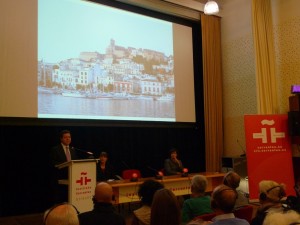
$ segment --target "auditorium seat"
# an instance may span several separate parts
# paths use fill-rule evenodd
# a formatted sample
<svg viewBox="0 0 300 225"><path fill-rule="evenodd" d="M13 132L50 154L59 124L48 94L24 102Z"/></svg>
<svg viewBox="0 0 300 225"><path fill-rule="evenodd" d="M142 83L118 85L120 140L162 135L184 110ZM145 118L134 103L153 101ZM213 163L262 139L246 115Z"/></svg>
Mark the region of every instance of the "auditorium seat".
<svg viewBox="0 0 300 225"><path fill-rule="evenodd" d="M141 172L139 170L135 169L130 169L122 171L122 178L125 179L130 179L132 178L132 174L135 173L137 174L137 178L141 178Z"/></svg>
<svg viewBox="0 0 300 225"><path fill-rule="evenodd" d="M233 213L234 213L235 217L242 219L244 219L248 221L250 223L252 219L253 213L253 206L251 205L246 205L241 207L240 207L236 209L235 209Z"/></svg>
<svg viewBox="0 0 300 225"><path fill-rule="evenodd" d="M204 214L196 217L192 220L199 220L208 221L212 221L210 220L216 216L216 213L206 213L208 214Z"/></svg>

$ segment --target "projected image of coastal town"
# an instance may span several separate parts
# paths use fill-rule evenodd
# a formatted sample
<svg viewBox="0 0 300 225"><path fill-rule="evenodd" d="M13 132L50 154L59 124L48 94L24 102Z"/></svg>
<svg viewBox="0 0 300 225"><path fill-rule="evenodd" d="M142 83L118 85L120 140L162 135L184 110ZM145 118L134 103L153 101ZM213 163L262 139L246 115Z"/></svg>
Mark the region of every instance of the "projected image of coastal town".
<svg viewBox="0 0 300 225"><path fill-rule="evenodd" d="M172 23L140 15L85 1L67 0L38 0L38 118L62 118L128 120L163 121L175 121L175 88L173 50Z"/></svg>

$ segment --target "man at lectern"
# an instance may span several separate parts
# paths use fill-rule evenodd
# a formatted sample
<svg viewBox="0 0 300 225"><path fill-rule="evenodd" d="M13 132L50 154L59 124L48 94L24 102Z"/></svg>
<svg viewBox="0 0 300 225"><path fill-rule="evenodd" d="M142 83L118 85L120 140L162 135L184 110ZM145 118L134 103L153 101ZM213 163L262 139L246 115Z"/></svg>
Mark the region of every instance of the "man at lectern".
<svg viewBox="0 0 300 225"><path fill-rule="evenodd" d="M49 161L51 168L51 184L53 191L53 197L54 203L58 203L62 202L67 201L67 198L68 194L66 185L60 185L58 184L58 180L64 179L68 179L68 168L58 169L55 166L65 162L78 159L78 157L74 149L70 147L71 139L71 134L69 130L62 130L60 133L60 144L57 144L59 145L53 147L50 151L49 157Z"/></svg>
<svg viewBox="0 0 300 225"><path fill-rule="evenodd" d="M60 144L57 144L59 145L53 147L50 152L50 164L53 166L58 165L65 162L78 159L78 157L74 148L70 147L71 141L71 134L69 130L62 130L60 133Z"/></svg>

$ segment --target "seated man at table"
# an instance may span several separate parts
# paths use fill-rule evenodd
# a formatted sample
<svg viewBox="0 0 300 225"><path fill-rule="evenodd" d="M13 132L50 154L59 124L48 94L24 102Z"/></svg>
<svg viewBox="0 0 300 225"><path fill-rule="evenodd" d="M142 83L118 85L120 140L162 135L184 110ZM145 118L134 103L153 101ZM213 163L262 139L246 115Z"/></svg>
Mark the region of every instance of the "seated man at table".
<svg viewBox="0 0 300 225"><path fill-rule="evenodd" d="M96 185L95 192L93 199L94 205L94 209L91 211L83 213L78 216L79 217L80 225L92 225L96 224L107 225L125 225L125 219L120 215L114 211L114 208L112 204L113 193L113 189L112 188L109 184L104 182L101 182Z"/></svg>
<svg viewBox="0 0 300 225"><path fill-rule="evenodd" d="M183 165L181 161L177 158L178 156L178 150L174 148L172 148L169 152L169 158L165 160L164 165L164 171L166 176L171 175L182 174L183 172Z"/></svg>

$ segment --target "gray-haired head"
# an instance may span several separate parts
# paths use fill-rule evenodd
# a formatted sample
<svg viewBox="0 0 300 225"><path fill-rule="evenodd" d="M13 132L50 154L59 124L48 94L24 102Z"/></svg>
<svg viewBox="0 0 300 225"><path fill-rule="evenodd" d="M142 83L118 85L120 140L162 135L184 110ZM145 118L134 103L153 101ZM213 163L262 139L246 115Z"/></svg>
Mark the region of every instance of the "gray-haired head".
<svg viewBox="0 0 300 225"><path fill-rule="evenodd" d="M206 177L202 175L197 175L193 176L193 177L191 181L191 189L193 193L204 193L207 187L208 182Z"/></svg>

